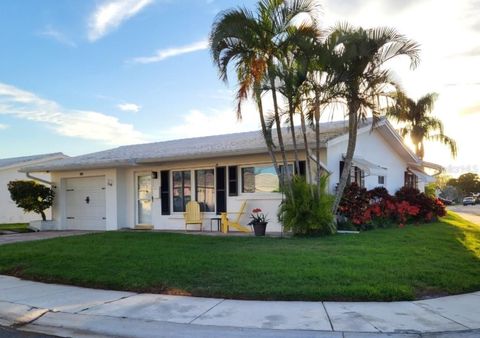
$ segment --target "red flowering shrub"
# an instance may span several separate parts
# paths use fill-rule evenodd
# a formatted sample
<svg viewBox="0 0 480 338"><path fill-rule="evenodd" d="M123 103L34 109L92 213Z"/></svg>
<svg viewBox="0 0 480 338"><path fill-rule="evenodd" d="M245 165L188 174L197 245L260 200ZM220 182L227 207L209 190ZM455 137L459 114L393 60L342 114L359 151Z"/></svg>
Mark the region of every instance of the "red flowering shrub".
<svg viewBox="0 0 480 338"><path fill-rule="evenodd" d="M339 206L339 210L340 214L353 224L356 229L366 230L371 220L371 211L369 211L370 200L370 196L366 189L359 187L357 183L353 183L346 188Z"/></svg>
<svg viewBox="0 0 480 338"><path fill-rule="evenodd" d="M339 207L339 212L348 228L348 224L352 227L358 230L366 230L379 227L386 227L396 223L402 228L406 223L417 222L430 222L446 214L444 206L440 200L430 198L416 189L408 188L403 188L398 191L395 196L391 196L385 188L379 187L368 191L364 188L359 187L357 184L352 184L346 189ZM341 224L340 227L346 226Z"/></svg>
<svg viewBox="0 0 480 338"><path fill-rule="evenodd" d="M421 192L417 189L413 188L408 188L404 187L397 191L394 197L398 200L402 201L406 201L413 205L417 206L419 208L419 212L414 217L414 221L419 222L430 222L435 220L439 217L445 216L446 213L445 208L442 202L436 198L429 198L426 194Z"/></svg>

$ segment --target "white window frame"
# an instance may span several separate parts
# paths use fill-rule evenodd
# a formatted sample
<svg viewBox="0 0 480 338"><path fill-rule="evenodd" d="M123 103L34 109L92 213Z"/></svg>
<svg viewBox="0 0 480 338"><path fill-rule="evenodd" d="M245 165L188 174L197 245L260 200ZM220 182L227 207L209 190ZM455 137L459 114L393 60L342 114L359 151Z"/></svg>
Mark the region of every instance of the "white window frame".
<svg viewBox="0 0 480 338"><path fill-rule="evenodd" d="M191 179L191 201L196 201L196 178L195 171L200 170L214 170L214 198L215 206L214 211L204 212L204 214L211 215L216 215L217 206L216 199L216 178L217 176L216 167L212 166L206 167L182 168L170 169L170 188L169 186L170 192L170 203L171 215L182 215L183 217L183 212L174 211L173 197L173 187L174 183L173 181L173 177L174 172L190 171Z"/></svg>

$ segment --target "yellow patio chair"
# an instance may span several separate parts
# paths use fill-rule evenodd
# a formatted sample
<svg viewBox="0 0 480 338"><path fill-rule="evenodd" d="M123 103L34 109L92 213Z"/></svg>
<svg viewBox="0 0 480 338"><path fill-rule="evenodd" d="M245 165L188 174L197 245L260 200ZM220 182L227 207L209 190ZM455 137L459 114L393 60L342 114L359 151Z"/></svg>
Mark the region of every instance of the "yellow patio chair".
<svg viewBox="0 0 480 338"><path fill-rule="evenodd" d="M245 212L246 202L248 201L244 200L241 205L239 212L222 212L221 215L221 231L224 233L228 233L230 227L237 229L238 231L245 232L250 232L250 229L244 226L239 223L241 217ZM237 215L235 219L233 220L229 219L229 215L232 215L230 214L235 214Z"/></svg>
<svg viewBox="0 0 480 338"><path fill-rule="evenodd" d="M186 206L186 210L184 214L185 222L185 231L188 231L187 226L190 224L199 224L200 226L200 231L202 231L203 221L203 214L200 210L200 205L195 201L189 201Z"/></svg>

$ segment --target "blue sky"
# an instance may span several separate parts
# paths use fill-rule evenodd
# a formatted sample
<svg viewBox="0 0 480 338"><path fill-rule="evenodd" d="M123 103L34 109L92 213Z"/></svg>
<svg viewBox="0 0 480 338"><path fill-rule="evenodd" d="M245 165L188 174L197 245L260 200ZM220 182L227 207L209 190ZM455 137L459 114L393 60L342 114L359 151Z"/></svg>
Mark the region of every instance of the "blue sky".
<svg viewBox="0 0 480 338"><path fill-rule="evenodd" d="M2 45L0 70L0 158L61 151L71 156L111 148L118 145L256 129L258 124L253 106L246 104L242 123L235 121L233 86L228 87L218 80L207 49L206 42L214 17L220 10L239 5L254 6L254 0L24 0L20 1L1 1L0 6L0 41ZM454 160L447 156L444 147L427 145L427 159L449 166L451 171L480 171L480 156L471 143L472 134L478 133L480 122L480 100L478 94L480 87L480 5L478 0L462 0L449 7L434 0L407 1L393 0L348 0L342 1L324 0L324 26L343 20L364 26L391 25L422 44L422 65L413 73L403 63L396 66L404 88L415 98L433 90L441 94L435 112L445 121L447 134L457 139L460 149L458 158Z"/></svg>
<svg viewBox="0 0 480 338"><path fill-rule="evenodd" d="M4 46L0 64L0 82L35 95L43 99L53 101L66 110L94 111L117 118L122 123L132 125L142 136L125 135L125 139L103 140L91 140L87 137L68 137L69 133L57 130L62 126L19 118L17 114L0 114L0 123L8 127L0 131L1 144L14 143L16 147L2 147L0 151L2 157L41 152L46 150L59 150L72 155L110 147L132 141L151 140L176 137L166 129L181 123L183 114L195 110L207 111L213 108L230 104L222 94L226 87L218 79L206 49L147 64L136 62L134 58L151 57L159 50L205 44L212 21L219 9L236 5L231 1L143 1L146 5L136 14L124 19L117 27L113 27L100 36L94 36L90 27L92 17L101 7L113 2L103 1L5 1L0 4L0 40ZM135 105L140 106L139 111L121 111L119 104L135 110ZM134 5L142 1L130 1Z"/></svg>

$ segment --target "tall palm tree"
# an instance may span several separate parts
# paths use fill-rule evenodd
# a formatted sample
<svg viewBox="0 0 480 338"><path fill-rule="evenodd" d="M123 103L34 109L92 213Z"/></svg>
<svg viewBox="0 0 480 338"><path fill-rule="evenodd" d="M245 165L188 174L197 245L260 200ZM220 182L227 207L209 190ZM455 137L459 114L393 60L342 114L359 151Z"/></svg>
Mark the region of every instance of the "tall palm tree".
<svg viewBox="0 0 480 338"><path fill-rule="evenodd" d="M453 157L457 156L457 148L455 140L449 137L444 134L444 127L441 120L431 115L435 102L439 95L435 93L429 93L420 98L416 101L408 97L403 92L398 92L396 96L396 104L387 110L387 116L393 118L404 126L399 130L403 137L409 136L414 144L416 155L422 160L425 154L424 141L438 141L448 146Z"/></svg>
<svg viewBox="0 0 480 338"><path fill-rule="evenodd" d="M238 103L236 116L241 117L241 104L251 93L259 108L261 123L267 146L278 175L281 174L275 157L274 146L272 139L269 134L262 107L262 92L267 84L272 97L274 108L274 119L276 127L278 144L283 164L287 174L289 170L282 133L279 103L277 92L277 80L278 52L282 45L289 44L287 31L296 24L297 19L301 16L309 16L311 26L316 25L315 15L319 8L318 2L312 0L259 0L255 13L243 8L228 10L220 13L213 25L209 40L213 60L219 70L220 78L227 81L228 66L233 62L239 84L237 95Z"/></svg>
<svg viewBox="0 0 480 338"><path fill-rule="evenodd" d="M342 171L332 211L336 213L350 174L357 138L359 123L371 113L374 124L380 115L380 97L386 96L393 81L385 63L400 56L407 56L410 60L410 65L412 69L416 67L419 61L419 45L400 34L395 29L383 27L370 29L356 28L346 24L341 24L335 28L329 37L327 43L335 46L341 62L335 65L335 76L338 82L342 84L342 94L347 108L348 120L348 143Z"/></svg>

